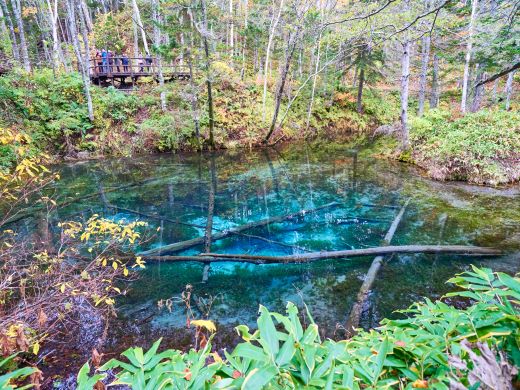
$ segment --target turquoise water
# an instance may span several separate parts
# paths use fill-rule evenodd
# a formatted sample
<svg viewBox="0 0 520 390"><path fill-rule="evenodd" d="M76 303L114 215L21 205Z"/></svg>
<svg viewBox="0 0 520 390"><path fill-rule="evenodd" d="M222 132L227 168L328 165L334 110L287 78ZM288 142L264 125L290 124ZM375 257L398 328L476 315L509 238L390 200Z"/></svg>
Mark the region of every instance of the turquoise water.
<svg viewBox="0 0 520 390"><path fill-rule="evenodd" d="M429 181L408 165L369 158L345 148L302 144L256 151L243 150L213 154L169 154L68 164L58 167L62 177L55 189L59 201L71 201L56 213L53 221L86 218L94 212L111 218L148 221L151 230L162 228L156 236L139 250L149 249L203 235L208 216L209 196L213 185L211 170L213 165L215 181L214 233L250 222L318 207L331 202L338 202L338 206L321 210L301 217L245 231L248 236L234 236L213 242L211 252L277 255L378 246L402 204L410 197L411 201L392 243L397 244L468 244L499 247L507 252L505 256L483 258L466 256L410 254L389 256L379 274L362 317L363 327L377 326L379 320L423 297L437 299L452 288L444 282L450 277L476 264L512 273L520 271L520 197L518 187L500 190ZM110 330L109 339L116 344L147 343L162 335L174 347L189 346L191 333L185 329L187 311L179 296L189 284L195 297L192 301L193 316L216 321L221 337L217 342L224 347L234 342L233 327L241 322L254 327L259 303L277 311L283 311L287 302L306 303L325 336L341 337L338 325L344 324L372 258L325 260L308 264L258 265L234 263L211 264L208 283L202 283L202 263L149 263L138 279L127 286L128 294L118 300L119 315ZM105 200L118 207L156 216L150 219L131 212L105 208ZM171 298L171 311L157 306L158 301ZM197 254L204 250L201 245L176 254ZM21 221L21 226L31 227L29 221ZM197 226L178 225L174 220Z"/></svg>

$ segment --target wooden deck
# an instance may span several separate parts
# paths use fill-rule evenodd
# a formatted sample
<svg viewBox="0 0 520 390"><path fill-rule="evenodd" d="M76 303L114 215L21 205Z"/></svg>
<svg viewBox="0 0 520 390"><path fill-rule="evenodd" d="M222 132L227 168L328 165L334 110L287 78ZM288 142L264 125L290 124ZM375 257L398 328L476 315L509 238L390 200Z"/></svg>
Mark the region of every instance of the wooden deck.
<svg viewBox="0 0 520 390"><path fill-rule="evenodd" d="M121 89L125 89L136 84L141 77L150 77L157 82L159 81L159 69L157 65L157 59L152 57L147 59L131 57L126 59L128 64L123 65L124 57L113 57L111 60L104 63L101 59L91 58L89 71L91 82L96 85L105 86L113 86ZM161 67L165 82L177 80L186 80L190 79L189 67L185 66L163 62Z"/></svg>

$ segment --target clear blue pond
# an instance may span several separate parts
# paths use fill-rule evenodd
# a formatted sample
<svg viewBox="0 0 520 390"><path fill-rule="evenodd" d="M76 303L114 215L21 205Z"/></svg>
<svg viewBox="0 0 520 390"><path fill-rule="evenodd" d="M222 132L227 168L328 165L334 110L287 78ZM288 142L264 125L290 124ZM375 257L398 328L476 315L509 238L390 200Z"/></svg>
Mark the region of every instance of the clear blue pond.
<svg viewBox="0 0 520 390"><path fill-rule="evenodd" d="M142 250L202 236L208 215L208 201L212 183L211 167L213 163L216 182L213 233L250 222L313 208L332 202L339 202L338 206L251 230L214 242L212 252L277 255L378 246L402 204L410 197L411 201L392 243L396 244L468 244L499 247L507 252L505 256L480 258L466 256L411 254L389 256L375 283L361 321L364 327L376 326L379 320L423 297L437 299L452 288L444 281L475 263L512 273L520 271L520 197L518 188L494 189L429 181L408 165L365 157L345 148L301 144L255 151L242 150L213 154L168 154L67 164L59 167L62 177L55 190L60 200L79 199L58 211L55 220L88 218L94 212L110 218L147 221L152 229L163 228ZM325 260L308 264L255 265L228 262L211 264L208 283L202 283L202 263L149 263L138 279L127 286L128 294L118 300L119 310L118 325L111 330L110 336L115 343L124 338L126 343L147 343L159 336L170 336L168 343L175 347L189 346L189 333L185 332L186 308L179 298L186 285L191 285L199 304L193 306L194 317L202 317L206 314L217 323L221 335L220 344L225 346L234 342L231 336L233 327L241 322L254 327L259 303L278 311L283 311L288 300L300 304L305 301L325 335L334 337L337 324L344 324L372 257ZM150 219L131 212L104 208L101 192L112 205L155 216ZM172 311L158 307L157 301L173 297ZM197 254L204 250L201 245L176 254ZM174 220L200 227L177 224Z"/></svg>

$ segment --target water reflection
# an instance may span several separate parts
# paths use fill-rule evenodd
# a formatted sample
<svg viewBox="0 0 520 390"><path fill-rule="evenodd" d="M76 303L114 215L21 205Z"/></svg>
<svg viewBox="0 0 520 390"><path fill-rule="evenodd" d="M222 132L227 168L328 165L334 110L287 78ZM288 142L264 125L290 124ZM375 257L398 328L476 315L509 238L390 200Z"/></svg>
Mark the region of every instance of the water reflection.
<svg viewBox="0 0 520 390"><path fill-rule="evenodd" d="M108 217L146 220L153 229L160 227L160 233L140 251L199 237L203 238L198 246L191 247L177 254L195 254L203 251L276 255L377 246L405 198L412 197L412 202L393 240L395 244L470 244L501 247L513 253L499 258L474 258L440 255L397 255L388 257L377 279L362 317L362 326L375 326L380 319L424 296L436 299L451 288L444 281L474 263L509 272L519 271L520 223L520 204L517 189L494 190L430 182L405 165L365 158L350 150L312 145L294 145L251 152L237 151L213 154L158 155L127 159L115 159L65 165L60 167L62 179L53 190L63 206L47 221L38 216L18 222L27 231L45 235L55 229L57 220L86 218L94 212ZM131 285L128 295L120 300L120 319L145 341L170 332L180 332L185 326L185 309L181 303L174 303L172 312L157 307L158 300L179 296L189 283L200 300L198 316L209 310L209 317L216 321L221 329L230 329L239 322L254 326L258 305L262 304L274 310L283 311L288 300L298 303L306 302L325 335L334 336L337 324L345 321L372 258L327 260L310 264L286 265L249 265L230 263L203 264L195 263L150 263L139 279ZM337 201L338 207L324 209L296 218L271 223L217 240L215 234L249 223L317 207Z"/></svg>

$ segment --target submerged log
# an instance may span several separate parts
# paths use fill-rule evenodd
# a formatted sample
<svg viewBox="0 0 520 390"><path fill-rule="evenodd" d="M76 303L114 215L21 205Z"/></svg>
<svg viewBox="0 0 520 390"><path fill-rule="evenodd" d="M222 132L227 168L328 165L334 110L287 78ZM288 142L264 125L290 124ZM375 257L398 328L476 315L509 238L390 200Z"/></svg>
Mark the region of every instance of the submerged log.
<svg viewBox="0 0 520 390"><path fill-rule="evenodd" d="M428 253L472 255L479 255L490 256L503 254L501 251L493 248L485 247L458 245L404 245L400 246L385 246L369 248L335 251L328 251L307 253L282 256L270 256L239 254L202 253L195 256L178 256L164 255L160 256L148 255L140 255L148 261L189 262L187 261L202 262L237 262L257 264L300 263L307 263L327 259L361 257L366 256L383 255L397 253Z"/></svg>
<svg viewBox="0 0 520 390"><path fill-rule="evenodd" d="M262 220L252 222L224 231L217 233L213 235L213 240L219 240L227 237L235 233L239 233L243 231L259 227L265 226L271 223L274 223L298 217L321 210L338 206L339 202L332 202L316 208L306 210L302 210L297 212L280 216L277 216ZM141 252L137 255L144 257L156 255L162 252L172 252L184 250L205 243L205 237L204 236L184 241L166 245L146 251Z"/></svg>
<svg viewBox="0 0 520 390"><path fill-rule="evenodd" d="M141 216L145 218L169 222L175 224L201 229L205 229L207 226L182 221L159 215L151 214L110 204L109 208L136 215ZM307 249L296 245L287 244L279 241L269 239L261 236L248 234L236 231L228 231L233 235L264 241L270 244L286 247L296 250L307 252L311 251ZM213 227L212 229L220 232L224 232L225 230Z"/></svg>
<svg viewBox="0 0 520 390"><path fill-rule="evenodd" d="M365 277L362 285L357 295L357 299L352 308L346 323L346 331L352 335L355 334L355 329L359 327L359 324L364 305L368 298L368 295L374 282L378 272L381 267L384 257L381 253L375 257ZM408 199L398 213L384 238L384 245L389 245L411 199Z"/></svg>

